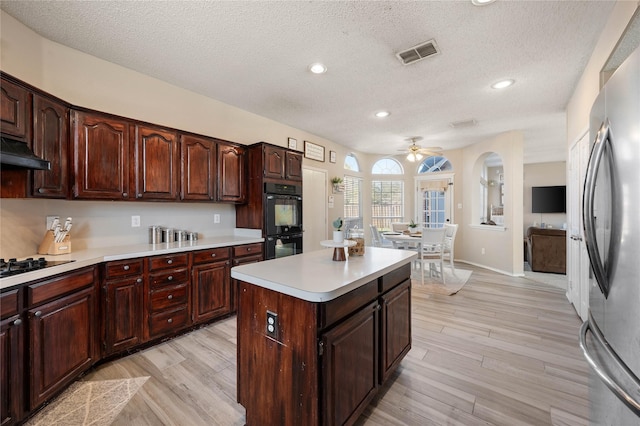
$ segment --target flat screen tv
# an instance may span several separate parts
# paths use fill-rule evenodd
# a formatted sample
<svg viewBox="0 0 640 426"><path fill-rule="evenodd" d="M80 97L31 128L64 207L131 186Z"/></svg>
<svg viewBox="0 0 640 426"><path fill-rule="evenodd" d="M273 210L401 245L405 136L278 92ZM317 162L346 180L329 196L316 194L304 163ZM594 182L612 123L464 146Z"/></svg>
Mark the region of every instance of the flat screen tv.
<svg viewBox="0 0 640 426"><path fill-rule="evenodd" d="M544 187L532 187L532 213L566 213L566 186L546 186Z"/></svg>

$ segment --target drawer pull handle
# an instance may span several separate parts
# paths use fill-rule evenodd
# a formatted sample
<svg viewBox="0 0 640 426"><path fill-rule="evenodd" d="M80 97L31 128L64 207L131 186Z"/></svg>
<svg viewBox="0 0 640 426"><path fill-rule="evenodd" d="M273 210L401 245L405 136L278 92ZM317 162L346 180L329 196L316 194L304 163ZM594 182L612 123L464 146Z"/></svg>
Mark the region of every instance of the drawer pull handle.
<svg viewBox="0 0 640 426"><path fill-rule="evenodd" d="M168 323L172 323L173 321L172 317L171 319L170 317L167 321Z"/></svg>
<svg viewBox="0 0 640 426"><path fill-rule="evenodd" d="M174 280L173 279L173 276L168 276L167 280L170 281Z"/></svg>
<svg viewBox="0 0 640 426"><path fill-rule="evenodd" d="M172 259L168 259L167 262L167 264L172 264L173 262L173 260Z"/></svg>
<svg viewBox="0 0 640 426"><path fill-rule="evenodd" d="M14 326L18 326L22 324L22 320L20 319L16 319L13 323Z"/></svg>
<svg viewBox="0 0 640 426"><path fill-rule="evenodd" d="M128 265L124 265L123 269L126 271L130 270L130 266Z"/></svg>
<svg viewBox="0 0 640 426"><path fill-rule="evenodd" d="M40 311L36 311L34 314L34 316L39 318L40 316L41 318L42 312Z"/></svg>
<svg viewBox="0 0 640 426"><path fill-rule="evenodd" d="M141 283L142 282L142 278L138 278L136 281L137 283Z"/></svg>
<svg viewBox="0 0 640 426"><path fill-rule="evenodd" d="M170 296L169 294L167 298L170 300L174 299L173 298L173 295L170 294Z"/></svg>

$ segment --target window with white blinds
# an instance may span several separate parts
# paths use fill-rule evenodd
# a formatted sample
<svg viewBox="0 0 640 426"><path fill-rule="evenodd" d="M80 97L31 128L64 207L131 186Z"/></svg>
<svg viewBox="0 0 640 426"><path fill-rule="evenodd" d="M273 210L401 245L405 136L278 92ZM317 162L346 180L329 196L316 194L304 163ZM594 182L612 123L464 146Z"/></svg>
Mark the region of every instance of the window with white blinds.
<svg viewBox="0 0 640 426"><path fill-rule="evenodd" d="M382 231L391 230L391 223L396 222L402 222L404 217L404 181L372 181L372 224Z"/></svg>
<svg viewBox="0 0 640 426"><path fill-rule="evenodd" d="M363 229L362 200L362 179L360 178L349 176L344 176L344 212L343 216L344 222L344 229L348 230L356 226L360 229Z"/></svg>

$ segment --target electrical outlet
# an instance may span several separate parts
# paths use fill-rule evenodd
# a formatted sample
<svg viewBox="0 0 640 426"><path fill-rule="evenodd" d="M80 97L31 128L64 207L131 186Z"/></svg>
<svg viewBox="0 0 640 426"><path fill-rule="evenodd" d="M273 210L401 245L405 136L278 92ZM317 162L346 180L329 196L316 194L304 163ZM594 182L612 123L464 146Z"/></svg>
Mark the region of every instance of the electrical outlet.
<svg viewBox="0 0 640 426"><path fill-rule="evenodd" d="M481 248L481 254L484 255L485 255L485 248L483 248L485 247Z"/></svg>
<svg viewBox="0 0 640 426"><path fill-rule="evenodd" d="M266 335L276 340L278 339L279 329L277 317L279 316L275 313L267 310L266 315Z"/></svg>
<svg viewBox="0 0 640 426"><path fill-rule="evenodd" d="M220 214L214 214L214 223L220 223L221 219Z"/></svg>
<svg viewBox="0 0 640 426"><path fill-rule="evenodd" d="M140 227L140 216L138 215L133 215L135 216L131 216L131 227Z"/></svg>

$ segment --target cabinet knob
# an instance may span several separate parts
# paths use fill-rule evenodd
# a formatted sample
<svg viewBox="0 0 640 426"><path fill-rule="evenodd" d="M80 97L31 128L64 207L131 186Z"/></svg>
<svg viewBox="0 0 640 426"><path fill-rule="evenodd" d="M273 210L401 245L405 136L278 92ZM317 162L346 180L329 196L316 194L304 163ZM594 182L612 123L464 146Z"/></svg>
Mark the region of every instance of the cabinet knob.
<svg viewBox="0 0 640 426"><path fill-rule="evenodd" d="M170 300L174 299L173 298L173 295L170 294L170 296L169 294L167 298Z"/></svg>
<svg viewBox="0 0 640 426"><path fill-rule="evenodd" d="M168 259L167 262L167 264L172 264L173 262L173 260L172 259Z"/></svg>
<svg viewBox="0 0 640 426"><path fill-rule="evenodd" d="M126 271L130 270L130 266L128 265L124 265L123 269Z"/></svg>
<svg viewBox="0 0 640 426"><path fill-rule="evenodd" d="M167 321L168 323L172 323L173 321L172 317L171 319L170 317Z"/></svg>
<svg viewBox="0 0 640 426"><path fill-rule="evenodd" d="M40 316L41 318L42 312L40 311L36 311L34 314L34 316L39 318Z"/></svg>
<svg viewBox="0 0 640 426"><path fill-rule="evenodd" d="M142 198L142 194L140 193L138 193L137 196L137 198Z"/></svg>
<svg viewBox="0 0 640 426"><path fill-rule="evenodd" d="M20 319L16 319L13 323L14 326L18 326L22 324L22 320Z"/></svg>
<svg viewBox="0 0 640 426"><path fill-rule="evenodd" d="M170 281L174 280L173 279L173 276L168 276L167 280Z"/></svg>
<svg viewBox="0 0 640 426"><path fill-rule="evenodd" d="M250 252L251 250L251 248L247 248L247 252Z"/></svg>
<svg viewBox="0 0 640 426"><path fill-rule="evenodd" d="M141 283L142 282L142 278L138 278L136 281L136 283Z"/></svg>
<svg viewBox="0 0 640 426"><path fill-rule="evenodd" d="M42 194L46 191L42 188L39 188L38 191L38 193Z"/></svg>
<svg viewBox="0 0 640 426"><path fill-rule="evenodd" d="M211 257L216 257L216 255L217 254L213 253L212 252Z"/></svg>
<svg viewBox="0 0 640 426"><path fill-rule="evenodd" d="M128 197L128 193L125 192L122 194L123 198L127 198Z"/></svg>

